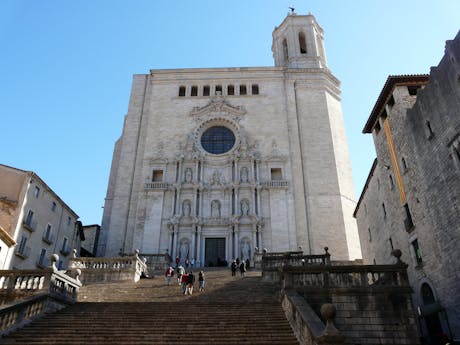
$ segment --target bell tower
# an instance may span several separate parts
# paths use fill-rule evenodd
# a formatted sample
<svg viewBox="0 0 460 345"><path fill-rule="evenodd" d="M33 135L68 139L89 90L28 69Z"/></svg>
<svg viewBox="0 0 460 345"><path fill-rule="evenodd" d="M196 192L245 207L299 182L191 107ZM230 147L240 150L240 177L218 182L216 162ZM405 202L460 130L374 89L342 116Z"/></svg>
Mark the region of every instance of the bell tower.
<svg viewBox="0 0 460 345"><path fill-rule="evenodd" d="M297 15L293 10L279 26L274 28L273 37L272 50L275 62L275 66L283 66L291 68L327 68L326 57L324 47L324 37L323 30L317 22L314 16L310 14L306 15Z"/></svg>

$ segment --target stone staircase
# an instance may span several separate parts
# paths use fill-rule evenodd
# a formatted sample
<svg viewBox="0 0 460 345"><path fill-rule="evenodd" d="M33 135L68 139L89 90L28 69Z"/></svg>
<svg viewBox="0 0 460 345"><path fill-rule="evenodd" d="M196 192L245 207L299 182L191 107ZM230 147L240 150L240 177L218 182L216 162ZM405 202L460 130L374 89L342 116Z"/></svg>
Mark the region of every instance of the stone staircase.
<svg viewBox="0 0 460 345"><path fill-rule="evenodd" d="M249 272L245 278L231 277L230 271L225 269L206 271L206 291L200 293L196 282L193 296L184 296L177 284L167 286L164 279L160 276L135 283L94 284L83 287L79 294L79 302L55 314L51 314L0 340L0 344L147 344L151 345L174 344L228 344L274 344L293 345L298 343L277 299L277 292L273 284L261 282L259 272Z"/></svg>

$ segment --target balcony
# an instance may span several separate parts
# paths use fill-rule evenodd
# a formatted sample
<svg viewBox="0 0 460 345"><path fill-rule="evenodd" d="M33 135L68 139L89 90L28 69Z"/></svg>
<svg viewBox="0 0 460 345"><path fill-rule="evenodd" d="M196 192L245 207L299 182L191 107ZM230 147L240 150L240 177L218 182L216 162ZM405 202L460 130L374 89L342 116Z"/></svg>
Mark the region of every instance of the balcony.
<svg viewBox="0 0 460 345"><path fill-rule="evenodd" d="M261 182L261 186L264 188L266 188L277 189L275 188L285 189L289 188L289 181L283 180L271 180L269 181Z"/></svg>
<svg viewBox="0 0 460 345"><path fill-rule="evenodd" d="M50 264L49 259L39 256L37 260L36 265L37 267L42 269L50 266Z"/></svg>
<svg viewBox="0 0 460 345"><path fill-rule="evenodd" d="M35 221L27 221L27 219L24 219L23 222L23 227L30 232L35 232L37 227L37 222Z"/></svg>
<svg viewBox="0 0 460 345"><path fill-rule="evenodd" d="M43 242L44 242L50 245L54 243L54 235L50 234L47 236L45 233L42 238Z"/></svg>
<svg viewBox="0 0 460 345"><path fill-rule="evenodd" d="M66 245L62 247L60 251L61 254L65 256L68 256L70 254L71 250L69 246L67 245Z"/></svg>
<svg viewBox="0 0 460 345"><path fill-rule="evenodd" d="M149 182L145 184L145 189L150 190L165 190L170 188L171 186L171 184L167 182Z"/></svg>
<svg viewBox="0 0 460 345"><path fill-rule="evenodd" d="M20 257L20 258L25 260L26 259L30 256L31 248L26 246L27 247L19 247L15 253L16 256Z"/></svg>

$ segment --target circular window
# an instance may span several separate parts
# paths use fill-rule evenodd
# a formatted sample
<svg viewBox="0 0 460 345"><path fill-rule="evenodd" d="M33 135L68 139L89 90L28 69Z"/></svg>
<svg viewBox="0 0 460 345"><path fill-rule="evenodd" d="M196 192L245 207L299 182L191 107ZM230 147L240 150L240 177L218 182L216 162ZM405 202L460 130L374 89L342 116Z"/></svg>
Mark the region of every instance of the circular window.
<svg viewBox="0 0 460 345"><path fill-rule="evenodd" d="M232 149L235 143L235 135L231 130L226 127L222 126L215 126L208 129L202 134L201 139L201 144L204 149L209 153L216 154L220 154L225 153Z"/></svg>

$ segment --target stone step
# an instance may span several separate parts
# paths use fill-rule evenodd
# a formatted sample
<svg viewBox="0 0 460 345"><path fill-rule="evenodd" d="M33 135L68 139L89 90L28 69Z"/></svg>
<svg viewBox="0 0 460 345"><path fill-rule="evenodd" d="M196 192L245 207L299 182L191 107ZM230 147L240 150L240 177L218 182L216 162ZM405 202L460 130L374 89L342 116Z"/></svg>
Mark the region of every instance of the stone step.
<svg viewBox="0 0 460 345"><path fill-rule="evenodd" d="M117 283L88 285L82 288L79 295L79 302L57 313L49 315L0 340L2 344L55 344L78 345L82 344L145 345L195 344L236 345L252 344L257 345L293 345L298 343L277 299L277 291L275 286L260 282L260 275L256 272L250 272L246 278L232 277L227 270L217 270L207 273L206 291L202 293L196 292L191 296L184 296L177 285L167 286L164 280L160 277L135 283Z"/></svg>

